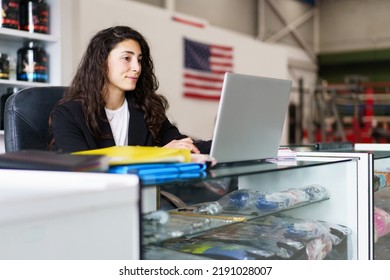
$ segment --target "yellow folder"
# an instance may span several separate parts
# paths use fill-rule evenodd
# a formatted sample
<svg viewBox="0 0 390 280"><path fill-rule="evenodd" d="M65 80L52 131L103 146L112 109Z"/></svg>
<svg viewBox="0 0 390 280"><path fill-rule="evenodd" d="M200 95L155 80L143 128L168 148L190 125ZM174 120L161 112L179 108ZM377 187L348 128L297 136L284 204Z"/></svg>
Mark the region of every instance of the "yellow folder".
<svg viewBox="0 0 390 280"><path fill-rule="evenodd" d="M138 146L113 146L111 147L104 148L82 151L73 153L73 154L90 155L104 155L109 157L109 165L122 165L140 163L172 162L191 162L191 154L190 150L184 149L170 148L160 147Z"/></svg>

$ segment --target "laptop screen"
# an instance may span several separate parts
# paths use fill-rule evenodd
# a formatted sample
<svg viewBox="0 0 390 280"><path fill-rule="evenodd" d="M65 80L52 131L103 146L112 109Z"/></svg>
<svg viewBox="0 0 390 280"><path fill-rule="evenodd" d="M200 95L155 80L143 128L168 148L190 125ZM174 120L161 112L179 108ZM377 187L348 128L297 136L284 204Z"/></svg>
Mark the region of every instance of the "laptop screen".
<svg viewBox="0 0 390 280"><path fill-rule="evenodd" d="M289 102L292 82L288 80L231 73L226 73L224 81L216 121L210 155L216 159L218 163L222 163L237 162L259 160L277 157L279 146Z"/></svg>

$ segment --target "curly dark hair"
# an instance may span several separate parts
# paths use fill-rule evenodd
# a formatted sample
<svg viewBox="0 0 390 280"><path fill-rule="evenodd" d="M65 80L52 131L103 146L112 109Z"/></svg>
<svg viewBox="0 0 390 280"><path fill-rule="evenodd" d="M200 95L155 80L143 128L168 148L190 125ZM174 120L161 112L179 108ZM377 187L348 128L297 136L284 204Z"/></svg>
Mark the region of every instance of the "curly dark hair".
<svg viewBox="0 0 390 280"><path fill-rule="evenodd" d="M166 118L166 111L168 107L167 99L163 96L157 93L159 84L154 72L154 66L149 46L145 38L137 31L127 26L115 26L100 31L91 39L87 48L81 60L76 73L71 84L64 97L60 102L61 103L71 100L77 100L81 102L88 126L94 136L100 138L106 137L101 134L101 130L98 124L98 120L107 119L104 112L105 100L104 98L107 93L108 79L108 69L107 60L110 53L117 45L123 41L131 39L139 43L142 55L141 66L142 70L134 90L126 92L126 95L131 95L132 105L144 112L146 125L157 143L160 141L158 135L162 124Z"/></svg>

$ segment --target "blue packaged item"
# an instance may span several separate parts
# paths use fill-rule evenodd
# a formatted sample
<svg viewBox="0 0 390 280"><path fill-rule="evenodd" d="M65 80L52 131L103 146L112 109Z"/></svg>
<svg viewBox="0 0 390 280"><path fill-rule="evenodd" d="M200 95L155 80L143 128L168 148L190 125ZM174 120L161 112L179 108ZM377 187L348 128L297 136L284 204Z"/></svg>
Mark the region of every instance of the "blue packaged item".
<svg viewBox="0 0 390 280"><path fill-rule="evenodd" d="M260 192L247 189L243 189L239 190L236 190L224 196L220 199L219 198L218 203L222 206L224 210L247 210L253 208L258 196L259 196Z"/></svg>
<svg viewBox="0 0 390 280"><path fill-rule="evenodd" d="M249 195L248 191L244 190L240 191L238 191L231 193L231 195L229 197L229 202L227 206L227 208L231 207L240 209L244 208L246 204L247 204L249 199Z"/></svg>
<svg viewBox="0 0 390 280"><path fill-rule="evenodd" d="M109 173L124 174L135 174L139 176L141 181L145 184L149 184L162 183L180 179L202 178L206 176L206 172L205 171L207 167L206 164L200 163L149 163L147 164L133 164L117 166L111 166L108 171Z"/></svg>
<svg viewBox="0 0 390 280"><path fill-rule="evenodd" d="M261 210L272 210L283 209L288 208L291 204L292 199L292 195L288 193L278 192L280 193L276 193L264 194L259 196L256 203L256 207Z"/></svg>
<svg viewBox="0 0 390 280"><path fill-rule="evenodd" d="M285 236L293 239L304 240L309 240L323 236L325 236L329 235L329 229L327 228L323 225L316 221L307 221L305 222L300 222L288 224L285 229Z"/></svg>

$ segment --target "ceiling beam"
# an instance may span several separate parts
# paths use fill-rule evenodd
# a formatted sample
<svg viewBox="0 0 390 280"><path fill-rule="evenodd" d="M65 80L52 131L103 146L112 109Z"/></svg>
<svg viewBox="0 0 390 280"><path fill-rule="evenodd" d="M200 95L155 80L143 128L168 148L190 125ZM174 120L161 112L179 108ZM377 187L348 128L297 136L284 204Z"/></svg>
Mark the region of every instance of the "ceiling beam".
<svg viewBox="0 0 390 280"><path fill-rule="evenodd" d="M289 24L289 22L272 0L266 0L267 2L274 12L285 25L285 27L278 32L273 35L265 40L265 42L275 43L287 35L291 33L294 38L298 43L305 51L309 56L313 62L317 63L317 58L316 53L314 49L308 45L304 39L297 30L298 27L307 21L315 16L318 10L314 8L307 12Z"/></svg>

